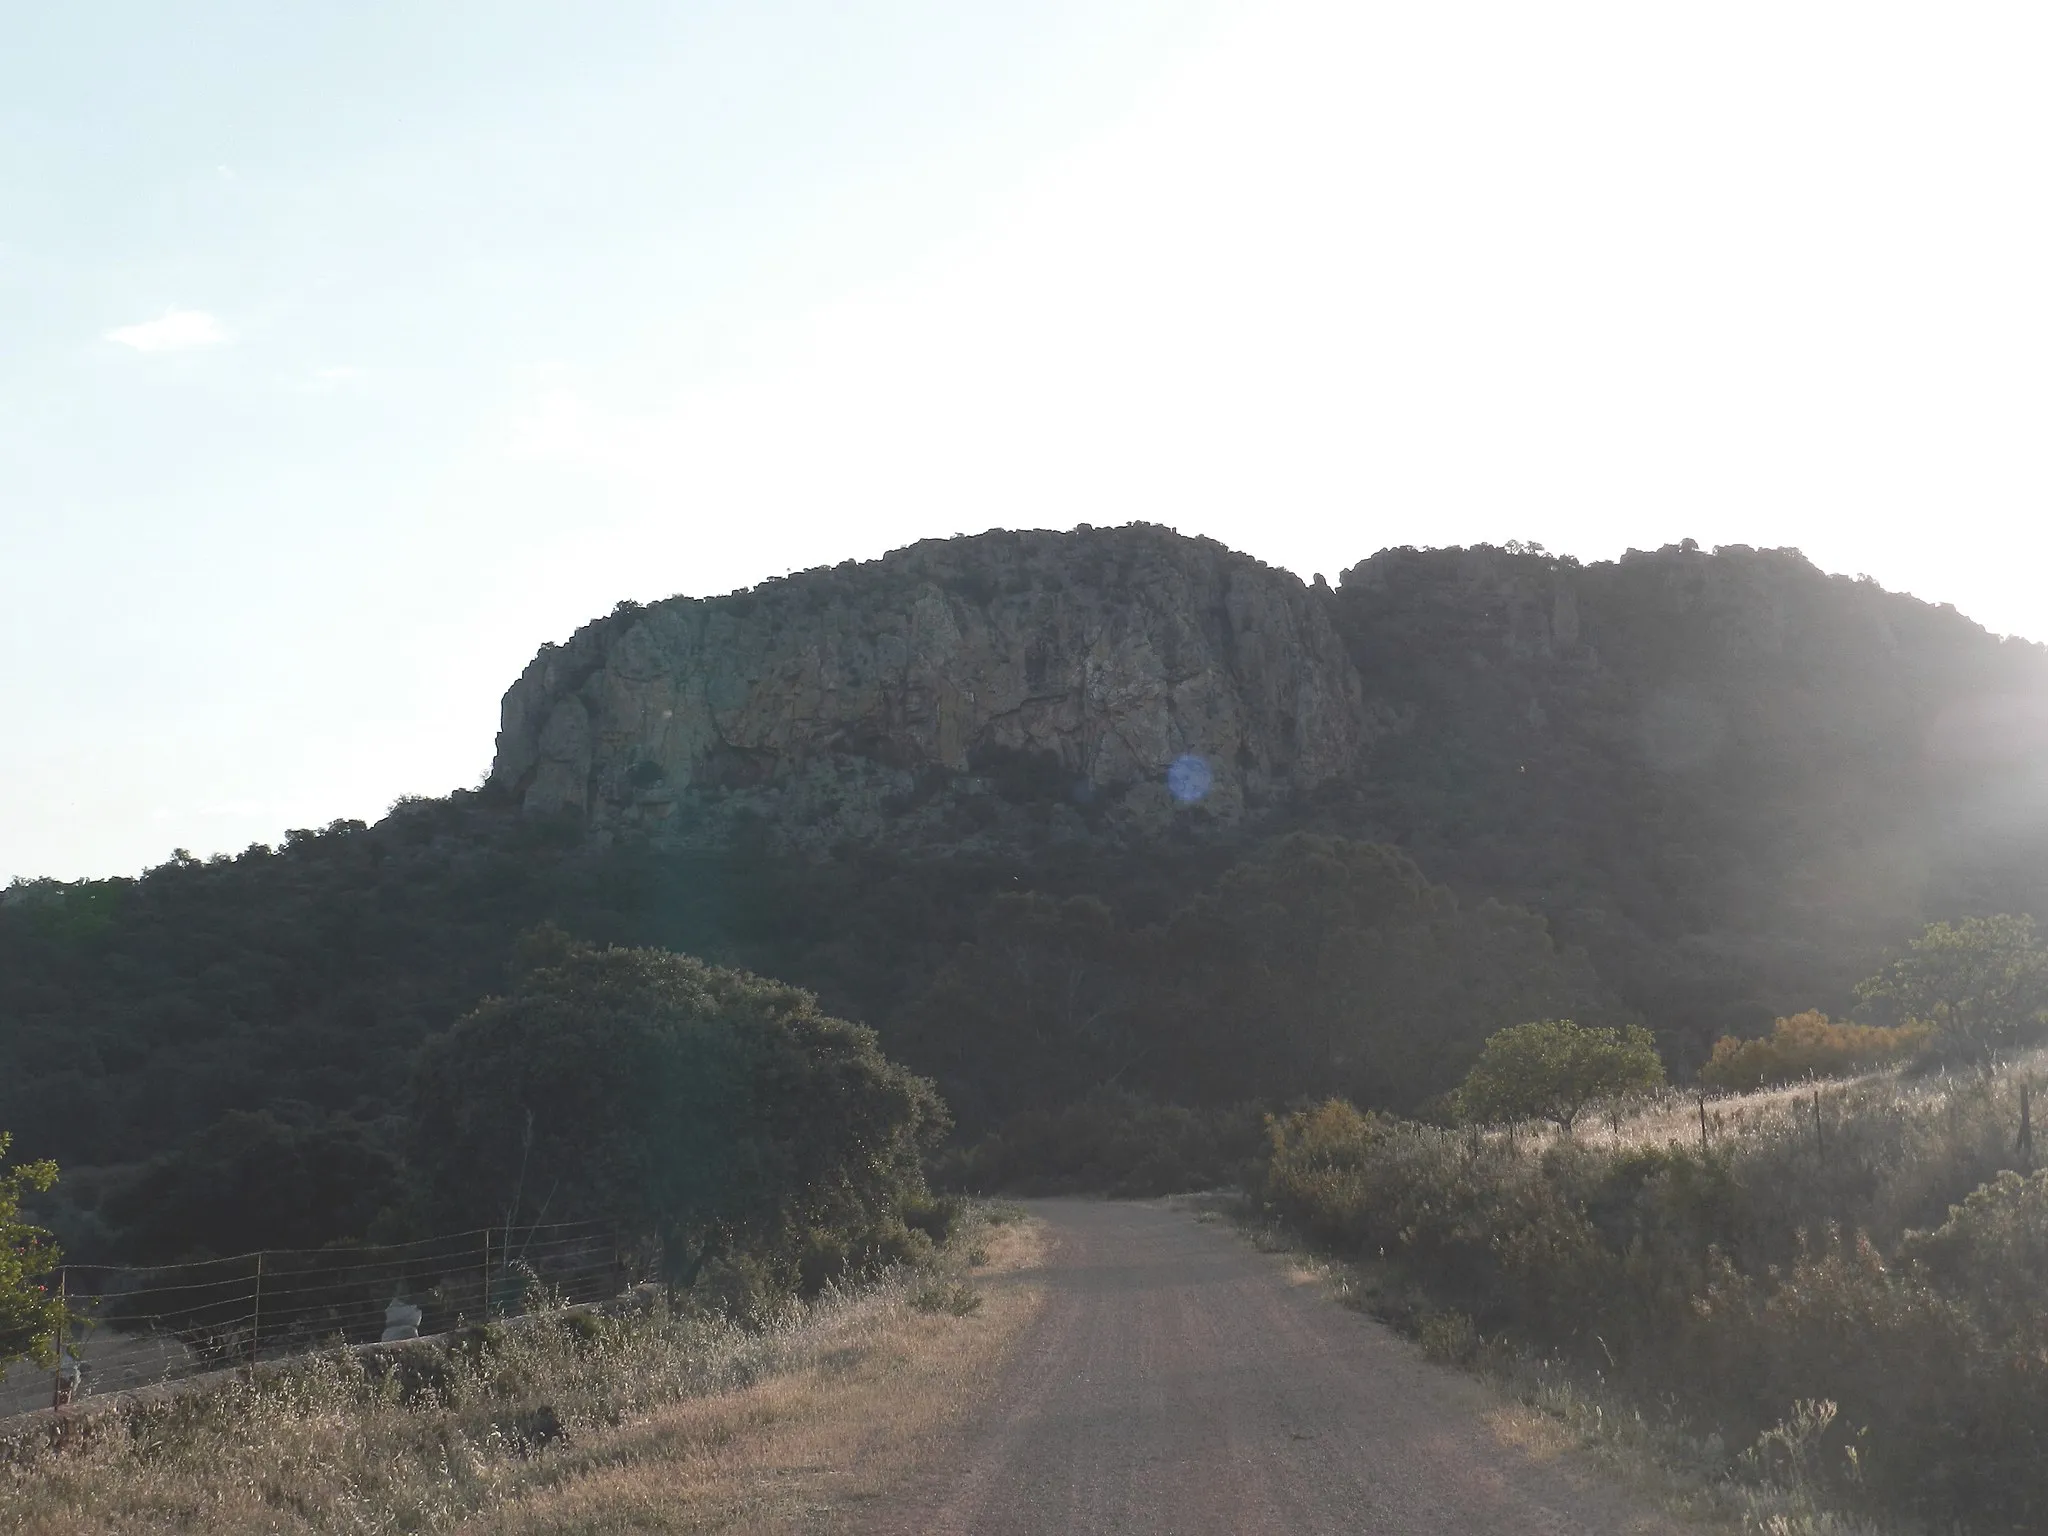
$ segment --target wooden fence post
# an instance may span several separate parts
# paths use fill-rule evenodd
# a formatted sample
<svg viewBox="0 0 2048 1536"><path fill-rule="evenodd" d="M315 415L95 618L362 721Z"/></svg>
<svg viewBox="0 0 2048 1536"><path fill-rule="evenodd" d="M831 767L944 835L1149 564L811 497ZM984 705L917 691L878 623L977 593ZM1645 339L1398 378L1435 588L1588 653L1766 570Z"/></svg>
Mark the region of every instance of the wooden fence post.
<svg viewBox="0 0 2048 1536"><path fill-rule="evenodd" d="M1710 1151L1706 1096L1703 1091L1698 1098L1700 1129L1703 1159Z"/></svg>
<svg viewBox="0 0 2048 1536"><path fill-rule="evenodd" d="M2016 1147L2022 1173L2031 1174L2033 1170L2033 1140L2030 1111L2030 1081L2023 1077L2020 1084L2020 1124Z"/></svg>
<svg viewBox="0 0 2048 1536"><path fill-rule="evenodd" d="M68 1344L68 1308L65 1304L68 1298L68 1270L59 1269L59 1320L53 1328L53 1343L55 1358L53 1365L53 1412L66 1406L68 1399L64 1369Z"/></svg>
<svg viewBox="0 0 2048 1536"><path fill-rule="evenodd" d="M251 1380L255 1378L260 1340L262 1286L264 1265L264 1253L259 1250L256 1255L250 1354Z"/></svg>

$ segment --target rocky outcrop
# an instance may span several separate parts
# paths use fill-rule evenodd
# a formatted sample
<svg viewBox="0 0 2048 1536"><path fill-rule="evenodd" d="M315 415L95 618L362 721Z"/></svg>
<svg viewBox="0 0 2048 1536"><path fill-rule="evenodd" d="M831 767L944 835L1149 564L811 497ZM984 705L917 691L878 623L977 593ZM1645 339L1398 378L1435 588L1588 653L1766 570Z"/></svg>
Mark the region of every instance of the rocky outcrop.
<svg viewBox="0 0 2048 1536"><path fill-rule="evenodd" d="M1069 533L1005 532L914 545L873 562L805 572L725 597L625 607L539 655L505 697L493 781L535 813L580 812L595 829L691 840L724 836L739 813L761 818L782 843L824 849L850 837L942 841L1159 832L1177 820L1230 824L1352 771L1377 728L1328 614L1328 594L1215 543L1137 525Z"/></svg>

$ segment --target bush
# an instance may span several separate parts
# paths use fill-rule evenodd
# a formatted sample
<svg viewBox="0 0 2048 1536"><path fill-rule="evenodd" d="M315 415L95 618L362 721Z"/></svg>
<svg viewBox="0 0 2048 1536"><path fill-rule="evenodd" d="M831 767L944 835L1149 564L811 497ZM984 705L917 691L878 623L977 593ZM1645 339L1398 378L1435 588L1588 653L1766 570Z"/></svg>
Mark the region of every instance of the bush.
<svg viewBox="0 0 2048 1536"><path fill-rule="evenodd" d="M1268 1154L1264 1185L1268 1200L1279 1205L1312 1236L1325 1242L1360 1239L1353 1223L1371 1201L1363 1184L1389 1132L1390 1122L1334 1098L1310 1109L1267 1120Z"/></svg>
<svg viewBox="0 0 2048 1536"><path fill-rule="evenodd" d="M107 1195L100 1214L124 1230L126 1250L140 1260L160 1262L239 1254L259 1246L310 1249L360 1236L371 1230L379 1214L402 1203L401 1177L397 1158L358 1122L341 1115L317 1116L306 1105L254 1112L233 1111L150 1162Z"/></svg>
<svg viewBox="0 0 2048 1536"><path fill-rule="evenodd" d="M1425 1357L1440 1363L1463 1366L1471 1363L1478 1354L1481 1339L1470 1318L1458 1311L1432 1314L1422 1319L1419 1326L1418 1338Z"/></svg>
<svg viewBox="0 0 2048 1536"><path fill-rule="evenodd" d="M1983 1063L1999 1050L2039 1043L2048 1027L2048 954L2031 917L2005 914L1933 924L1882 972L1857 987L1861 1002L1932 1028L1939 1049L1946 1059Z"/></svg>
<svg viewBox="0 0 2048 1536"><path fill-rule="evenodd" d="M11 1137L0 1131L0 1375L12 1362L25 1358L46 1366L52 1364L51 1340L67 1316L62 1301L50 1293L44 1280L62 1257L48 1242L48 1232L20 1220L20 1203L24 1193L48 1191L58 1178L56 1164L44 1161L9 1167L5 1161Z"/></svg>
<svg viewBox="0 0 2048 1536"><path fill-rule="evenodd" d="M928 1253L931 1239L905 1221L940 1222L926 1195L921 1159L949 1124L934 1089L884 1058L871 1031L825 1015L806 991L658 950L601 949L557 941L507 997L490 999L425 1048L417 1077L412 1143L434 1219L447 1228L540 1220L551 1210L617 1214L629 1234L657 1244L667 1280L687 1289L717 1260L720 1293L819 1288L841 1277Z"/></svg>
<svg viewBox="0 0 2048 1536"><path fill-rule="evenodd" d="M929 1284L912 1293L910 1302L918 1311L962 1317L969 1316L981 1308L983 1296L971 1286L957 1282Z"/></svg>
<svg viewBox="0 0 2048 1536"><path fill-rule="evenodd" d="M1933 1036L1933 1025L1922 1023L1885 1027L1832 1021L1824 1013L1809 1011L1777 1020L1769 1037L1745 1040L1723 1036L1699 1074L1705 1085L1728 1091L1745 1091L1808 1078L1852 1075L1907 1061L1925 1049Z"/></svg>
<svg viewBox="0 0 2048 1536"><path fill-rule="evenodd" d="M1949 1294L1969 1298L1993 1331L2016 1340L2039 1336L2043 1347L2048 1347L2048 1317L2040 1310L2048 1292L2048 1169L2028 1176L2006 1169L1950 1209L1947 1221L1932 1231L1908 1233L1901 1246L1901 1256L1922 1269Z"/></svg>
<svg viewBox="0 0 2048 1536"><path fill-rule="evenodd" d="M903 1198L902 1218L910 1229L922 1233L934 1244L942 1245L952 1237L966 1213L966 1202L957 1196L938 1196L915 1192Z"/></svg>
<svg viewBox="0 0 2048 1536"><path fill-rule="evenodd" d="M1458 1091L1458 1103L1465 1116L1487 1123L1529 1119L1550 1120L1566 1133L1592 1102L1662 1085L1664 1068L1649 1030L1633 1023L1619 1028L1588 1027L1563 1019L1532 1022L1501 1030L1488 1039L1479 1058Z"/></svg>

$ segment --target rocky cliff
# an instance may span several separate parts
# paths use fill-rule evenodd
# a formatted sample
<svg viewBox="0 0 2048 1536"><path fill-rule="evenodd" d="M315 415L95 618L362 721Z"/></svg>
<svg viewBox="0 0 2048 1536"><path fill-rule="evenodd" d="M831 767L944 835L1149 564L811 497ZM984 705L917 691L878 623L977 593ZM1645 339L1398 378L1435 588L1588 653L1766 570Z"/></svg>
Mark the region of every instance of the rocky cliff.
<svg viewBox="0 0 2048 1536"><path fill-rule="evenodd" d="M741 813L760 817L783 844L821 851L851 837L946 843L1156 833L1174 824L1230 825L1350 772L1382 724L1362 701L1358 677L1330 620L1330 595L1216 543L1139 525L1068 533L1006 532L916 544L873 562L813 570L729 596L623 608L540 653L505 696L492 781L534 813L577 811L599 832L629 829L684 842L723 837Z"/></svg>

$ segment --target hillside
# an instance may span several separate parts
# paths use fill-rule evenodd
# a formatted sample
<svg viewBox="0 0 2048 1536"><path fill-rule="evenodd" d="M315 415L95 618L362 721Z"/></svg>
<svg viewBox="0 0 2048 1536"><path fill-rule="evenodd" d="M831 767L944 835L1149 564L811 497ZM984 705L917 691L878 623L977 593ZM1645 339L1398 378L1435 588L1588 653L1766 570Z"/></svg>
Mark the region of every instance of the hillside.
<svg viewBox="0 0 2048 1536"><path fill-rule="evenodd" d="M995 535L912 546L870 566L808 572L737 597L616 613L540 656L508 694L493 781L530 809L580 808L598 831L636 829L670 846L728 842L734 817L756 817L777 846L820 855L849 840L943 852L1038 849L1061 840L1140 846L1169 834L1246 835L1286 822L1396 843L1467 897L1497 896L1540 912L1669 1033L1697 1041L1823 1000L1836 1007L1882 948L1930 917L1982 906L2037 905L2033 855L2048 824L2048 658L2039 646L1995 639L1953 611L1819 571L1794 552L1675 547L1587 567L1530 550L1387 550L1346 572L1333 593L1199 540L1140 528ZM1166 771L1183 754L1202 759L1211 787L1195 804L1175 804Z"/></svg>
<svg viewBox="0 0 2048 1536"><path fill-rule="evenodd" d="M482 791L402 804L373 828L345 822L225 861L176 860L131 881L17 884L0 901L0 1124L73 1170L60 1222L75 1246L122 1252L149 1207L184 1185L240 1187L253 1242L343 1170L351 1188L381 1189L417 1043L503 982L518 932L548 918L581 937L677 947L807 985L942 1084L969 1132L1109 1086L1200 1106L1334 1090L1404 1109L1454 1081L1485 1029L1539 1013L1645 1017L1682 1073L1724 1029L1748 1034L1801 1007L1846 1011L1848 987L1926 920L1977 911L2046 911L2048 654L1912 598L1818 570L1793 551L1668 549L1589 566L1526 549L1389 550L1312 586L1208 542L1140 527L947 540L717 598L625 607L543 652L508 692L494 773ZM184 1162L136 1185L133 1168L182 1143Z"/></svg>
<svg viewBox="0 0 2048 1536"><path fill-rule="evenodd" d="M1333 606L1367 695L1408 723L1369 755L1347 824L1401 844L1435 877L1544 912L1561 938L1589 948L1602 972L1665 1035L1697 1042L1811 1005L1846 1011L1850 984L1871 970L1879 952L1930 920L1969 912L2048 910L2048 652L2031 643L1996 638L1954 611L1817 569L1794 551L1665 549L1595 565L1498 550L1386 551L1344 574Z"/></svg>

